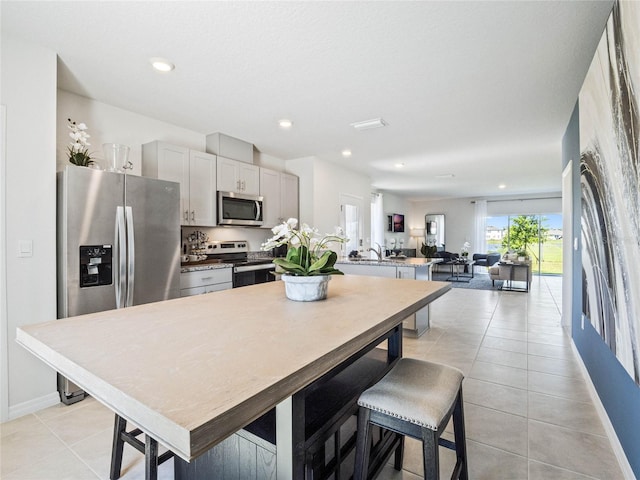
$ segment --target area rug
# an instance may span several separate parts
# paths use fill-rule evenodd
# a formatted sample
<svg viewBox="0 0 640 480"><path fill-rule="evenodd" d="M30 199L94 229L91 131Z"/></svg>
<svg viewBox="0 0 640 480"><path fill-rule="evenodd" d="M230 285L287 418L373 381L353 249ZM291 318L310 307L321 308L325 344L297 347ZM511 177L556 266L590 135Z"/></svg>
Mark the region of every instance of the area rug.
<svg viewBox="0 0 640 480"><path fill-rule="evenodd" d="M496 280L494 286L488 274L475 274L474 278L470 278L468 283L460 281L452 281L450 282L453 288L479 289L482 290L494 290L499 291L503 283L503 280ZM446 281L451 275L448 273L433 273L432 278L435 281Z"/></svg>

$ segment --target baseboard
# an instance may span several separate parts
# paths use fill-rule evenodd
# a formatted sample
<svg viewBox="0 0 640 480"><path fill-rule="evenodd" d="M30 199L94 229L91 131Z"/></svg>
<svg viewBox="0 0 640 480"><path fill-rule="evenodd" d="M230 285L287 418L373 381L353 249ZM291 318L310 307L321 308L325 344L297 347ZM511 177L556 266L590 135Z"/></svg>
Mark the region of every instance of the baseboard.
<svg viewBox="0 0 640 480"><path fill-rule="evenodd" d="M9 406L9 420L13 420L22 416L36 412L43 409L60 403L60 398L58 392L56 391L41 397L30 400L13 406Z"/></svg>
<svg viewBox="0 0 640 480"><path fill-rule="evenodd" d="M635 480L636 478L612 424L607 413L593 384L590 375L572 339L571 345L579 365L588 390L593 403L607 435L609 439L616 457L625 479L630 480Z"/></svg>

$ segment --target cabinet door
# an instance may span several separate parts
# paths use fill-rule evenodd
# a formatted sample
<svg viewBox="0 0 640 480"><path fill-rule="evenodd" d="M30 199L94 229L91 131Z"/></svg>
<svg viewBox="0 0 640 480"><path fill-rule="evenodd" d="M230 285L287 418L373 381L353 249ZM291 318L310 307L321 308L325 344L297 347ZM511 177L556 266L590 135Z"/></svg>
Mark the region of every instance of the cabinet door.
<svg viewBox="0 0 640 480"><path fill-rule="evenodd" d="M143 157L145 162L155 163L155 178L180 183L180 191L181 225L189 225L189 212L190 208L189 201L189 193L190 187L189 180L189 150L185 147L177 146L161 142L155 142L143 145Z"/></svg>
<svg viewBox="0 0 640 480"><path fill-rule="evenodd" d="M397 278L408 279L415 279L415 268L411 267L397 267Z"/></svg>
<svg viewBox="0 0 640 480"><path fill-rule="evenodd" d="M383 265L359 264L353 262L356 264L337 264L336 268L346 274L376 276L390 278L396 278L396 266Z"/></svg>
<svg viewBox="0 0 640 480"><path fill-rule="evenodd" d="M281 222L280 190L281 186L280 181L282 173L260 167L260 194L263 198L263 209L264 213L263 220L263 226L271 228Z"/></svg>
<svg viewBox="0 0 640 480"><path fill-rule="evenodd" d="M238 162L238 177L241 189L241 193L249 195L259 195L260 189L260 169L258 166L241 162Z"/></svg>
<svg viewBox="0 0 640 480"><path fill-rule="evenodd" d="M238 169L237 162L233 160L218 156L217 159L217 190L240 193L240 187L238 175Z"/></svg>
<svg viewBox="0 0 640 480"><path fill-rule="evenodd" d="M285 173L280 173L280 192L281 198L280 205L282 221L285 221L290 218L295 218L299 219L299 203L298 178L297 176Z"/></svg>
<svg viewBox="0 0 640 480"><path fill-rule="evenodd" d="M211 154L201 152L189 151L189 183L190 187L189 196L189 218L192 225L205 226L216 226L216 156Z"/></svg>

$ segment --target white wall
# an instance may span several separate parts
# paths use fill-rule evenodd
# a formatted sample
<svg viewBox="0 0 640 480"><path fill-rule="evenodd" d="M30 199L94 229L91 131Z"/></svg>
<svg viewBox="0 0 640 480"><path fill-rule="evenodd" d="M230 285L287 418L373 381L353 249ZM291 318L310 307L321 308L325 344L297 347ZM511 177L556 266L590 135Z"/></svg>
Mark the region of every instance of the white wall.
<svg viewBox="0 0 640 480"><path fill-rule="evenodd" d="M383 208L386 222L387 216L394 214L401 214L405 215L405 229L404 233L400 233L388 231L385 224L385 230L384 234L385 244L390 249L390 240L395 238L396 244L396 248L400 248L400 241L402 240L403 244L402 248L411 249L416 247L416 240L410 237L410 228L424 228L424 219L422 222L412 221L410 215L412 206L410 202L405 198L386 192L379 192L383 194Z"/></svg>
<svg viewBox="0 0 640 480"><path fill-rule="evenodd" d="M55 222L56 186L55 181L56 157L56 54L52 51L18 41L3 33L2 42L1 103L6 106L6 177L1 180L5 182L6 202L5 228L6 233L6 324L1 325L9 345L1 345L7 360L7 404L2 411L6 417L13 418L58 402L55 372L14 342L16 327L56 319L56 249ZM33 241L33 256L24 258L18 258L19 241Z"/></svg>
<svg viewBox="0 0 640 480"><path fill-rule="evenodd" d="M411 204L410 225L420 225L424 229L424 218L426 214L445 214L445 247L447 251L455 253L460 253L463 244L467 241L471 243L473 238L474 220L474 206L469 198L453 199L439 200L424 202L415 202ZM473 244L470 249L470 253L475 253Z"/></svg>
<svg viewBox="0 0 640 480"><path fill-rule="evenodd" d="M335 227L340 225L340 194L346 194L363 199L363 219L364 239L363 251L370 247L370 205L371 183L369 177L343 168L336 164L313 157L304 158L286 161L286 171L299 176L300 206L300 213L301 221L317 228L321 233L333 232Z"/></svg>
<svg viewBox="0 0 640 480"><path fill-rule="evenodd" d="M82 122L86 124L88 128L87 132L91 135L89 151L98 159L104 168L102 144L107 143L120 143L131 147L129 159L133 164L133 174L141 175L141 148L142 144L158 140L204 152L206 135L179 127L81 96L58 89L57 114L57 167L59 171L68 164L67 147L70 141L67 118L70 118L78 123Z"/></svg>
<svg viewBox="0 0 640 480"><path fill-rule="evenodd" d="M314 216L314 200L315 196L314 189L314 165L315 157L305 157L286 161L286 171L299 177L299 222L311 225L315 225Z"/></svg>

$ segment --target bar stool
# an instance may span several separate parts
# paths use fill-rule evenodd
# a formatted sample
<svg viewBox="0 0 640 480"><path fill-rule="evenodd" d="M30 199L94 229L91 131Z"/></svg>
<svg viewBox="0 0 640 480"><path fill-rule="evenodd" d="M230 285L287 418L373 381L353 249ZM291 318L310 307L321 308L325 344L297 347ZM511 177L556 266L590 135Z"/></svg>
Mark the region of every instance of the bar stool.
<svg viewBox="0 0 640 480"><path fill-rule="evenodd" d="M439 445L456 451L457 460L451 479L468 480L468 470L465 440L462 387L463 374L458 369L440 364L402 357L389 373L376 384L362 393L358 401L359 407L355 470L353 480L366 480L368 476L368 467L371 444L371 424L423 441L424 480L439 480ZM440 437L453 414L455 443ZM397 450L395 468L400 471L402 463L397 460L403 454Z"/></svg>
<svg viewBox="0 0 640 480"><path fill-rule="evenodd" d="M110 480L116 480L120 478L124 443L127 443L133 447L141 453L145 455L145 480L157 480L157 476L158 466L174 456L173 452L167 451L158 456L158 444L156 440L145 434L145 441L144 443L136 437L143 433L140 429L136 428L128 432L126 430L127 423L125 419L116 414L115 418L111 460L110 469Z"/></svg>

